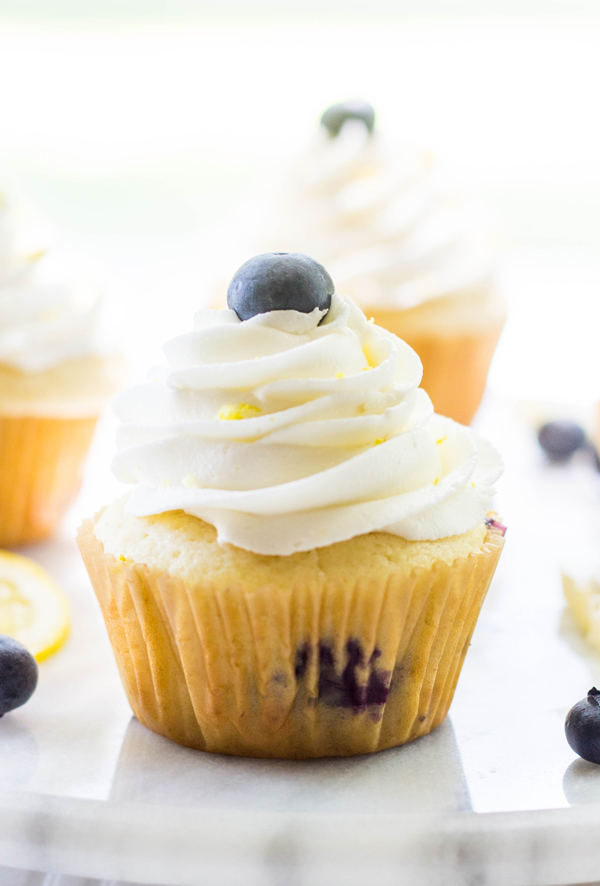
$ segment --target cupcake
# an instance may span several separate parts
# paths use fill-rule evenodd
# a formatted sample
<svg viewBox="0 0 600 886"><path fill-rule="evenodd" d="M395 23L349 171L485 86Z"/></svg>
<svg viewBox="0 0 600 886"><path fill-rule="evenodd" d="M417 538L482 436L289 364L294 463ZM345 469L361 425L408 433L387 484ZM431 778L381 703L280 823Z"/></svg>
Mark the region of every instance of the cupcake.
<svg viewBox="0 0 600 886"><path fill-rule="evenodd" d="M408 344L368 320L351 299L337 295L326 269L299 253L256 256L239 269L228 291L229 310L197 312L193 331L165 343L166 367L152 372L147 383L122 392L115 401L120 424L113 473L133 488L80 528L79 545L102 610L123 683L135 716L150 729L181 744L206 751L257 757L300 758L362 754L406 743L433 730L446 716L479 612L503 545L503 528L488 511L502 462L493 447L464 426L435 414L427 394L419 386L423 367Z"/></svg>
<svg viewBox="0 0 600 886"><path fill-rule="evenodd" d="M51 534L79 489L82 467L102 405L115 390L119 363L116 358L103 355L97 340L97 332L100 295L95 286L65 279L61 265L52 254L24 252L19 245L20 232L15 208L0 197L0 546L13 546L40 540Z"/></svg>
<svg viewBox="0 0 600 886"><path fill-rule="evenodd" d="M326 110L313 140L282 180L275 182L260 208L253 206L253 228L262 231L254 245L265 251L299 249L314 256L330 270L340 294L350 296L375 322L402 338L418 352L424 366L423 385L438 412L468 425L482 398L491 360L506 319L505 301L497 287L494 271L496 243L488 217L480 204L457 193L430 153L393 143L376 127L374 109L365 102L345 102Z"/></svg>

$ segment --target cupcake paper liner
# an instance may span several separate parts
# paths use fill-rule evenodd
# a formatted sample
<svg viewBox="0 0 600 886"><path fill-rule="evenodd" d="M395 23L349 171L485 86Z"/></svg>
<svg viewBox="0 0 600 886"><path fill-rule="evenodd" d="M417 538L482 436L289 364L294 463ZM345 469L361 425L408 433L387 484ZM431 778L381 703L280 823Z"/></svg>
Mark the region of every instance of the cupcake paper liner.
<svg viewBox="0 0 600 886"><path fill-rule="evenodd" d="M437 559L430 568L390 574L385 580L359 576L353 586L330 580L291 586L285 590L266 586L250 591L241 584L218 586L202 580L190 585L180 578L107 554L94 534L94 521L88 521L80 528L78 543L103 613L121 677L134 714L146 727L181 744L206 751L255 757L302 758L363 754L403 744L435 729L447 714L475 624L503 546L503 535L490 528L481 549L450 564Z"/></svg>
<svg viewBox="0 0 600 886"><path fill-rule="evenodd" d="M97 417L89 417L70 419L39 417L0 416L0 546L13 546L40 540L51 534L74 499L80 487L83 464L94 433Z"/></svg>
<svg viewBox="0 0 600 886"><path fill-rule="evenodd" d="M366 315L375 317L375 323L389 330L407 342L418 354L423 364L424 373L421 385L430 396L436 413L449 417L462 424L470 424L482 398L490 365L504 325L504 320L479 331L462 334L419 333L403 329L402 314L370 312Z"/></svg>

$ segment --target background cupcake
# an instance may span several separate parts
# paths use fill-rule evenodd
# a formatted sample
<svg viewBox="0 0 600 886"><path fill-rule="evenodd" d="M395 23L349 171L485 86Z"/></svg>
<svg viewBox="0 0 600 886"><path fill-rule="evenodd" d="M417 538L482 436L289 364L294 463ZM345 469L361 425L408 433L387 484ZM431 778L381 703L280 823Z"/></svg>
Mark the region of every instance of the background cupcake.
<svg viewBox="0 0 600 886"><path fill-rule="evenodd" d="M57 255L27 251L20 242L22 235L15 207L0 195L0 546L10 546L38 540L50 534L72 501L80 485L82 467L102 405L116 388L121 366L118 359L103 352L98 332L101 295L96 283L71 279Z"/></svg>
<svg viewBox="0 0 600 886"><path fill-rule="evenodd" d="M481 400L489 367L506 318L505 302L496 285L494 267L497 246L487 214L481 205L457 192L430 153L390 141L376 127L374 109L366 102L345 102L327 109L312 142L289 170L282 182L275 182L261 208L253 207L250 229L261 231L254 245L263 250L303 250L329 267L339 292L351 296L369 317L407 341L421 357L424 368L423 384L438 412L469 424Z"/></svg>
<svg viewBox="0 0 600 886"><path fill-rule="evenodd" d="M420 388L421 364L407 344L367 320L351 300L334 295L328 272L306 256L271 254L247 262L230 287L230 311L197 313L193 332L165 344L168 367L117 398L119 452L112 466L118 479L135 484L132 492L81 528L79 544L103 612L119 669L134 713L149 728L183 744L214 752L271 757L311 757L364 753L404 743L433 730L446 716L474 626L502 547L502 532L486 517L501 463L495 450L469 430L434 413L428 397Z"/></svg>

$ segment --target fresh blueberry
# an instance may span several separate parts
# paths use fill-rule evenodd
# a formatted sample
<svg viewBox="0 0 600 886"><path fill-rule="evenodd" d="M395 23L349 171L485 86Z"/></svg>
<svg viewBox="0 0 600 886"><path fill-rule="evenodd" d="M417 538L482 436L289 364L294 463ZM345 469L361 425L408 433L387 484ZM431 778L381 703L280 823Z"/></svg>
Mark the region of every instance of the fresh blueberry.
<svg viewBox="0 0 600 886"><path fill-rule="evenodd" d="M21 643L8 636L0 635L0 716L26 703L36 688L38 676L38 668L35 659Z"/></svg>
<svg viewBox="0 0 600 886"><path fill-rule="evenodd" d="M571 709L567 715L565 723L565 731L567 740L572 749L582 758L593 763L600 764L600 691L594 687L588 691L587 697L576 703Z"/></svg>
<svg viewBox="0 0 600 886"><path fill-rule="evenodd" d="M327 130L331 137L336 137L340 132L344 124L349 120L355 119L361 121L365 126L369 133L373 132L375 120L375 112L373 106L367 102L358 100L351 100L332 105L325 110L321 118L321 123Z"/></svg>
<svg viewBox="0 0 600 886"><path fill-rule="evenodd" d="M563 461L567 459L576 451L586 445L585 432L576 422L563 420L548 422L541 427L538 432L538 441L550 459L556 461Z"/></svg>
<svg viewBox="0 0 600 886"><path fill-rule="evenodd" d="M309 314L316 308L328 312L335 285L325 268L313 259L301 253L264 253L251 258L238 269L229 286L227 296L228 307L236 312L240 320L247 320L256 315L277 310L293 310Z"/></svg>

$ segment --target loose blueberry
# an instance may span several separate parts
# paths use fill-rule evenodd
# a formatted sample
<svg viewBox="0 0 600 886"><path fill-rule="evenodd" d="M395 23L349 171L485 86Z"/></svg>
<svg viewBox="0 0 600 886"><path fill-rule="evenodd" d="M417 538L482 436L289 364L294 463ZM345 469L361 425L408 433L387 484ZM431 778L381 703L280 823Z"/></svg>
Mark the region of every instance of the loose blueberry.
<svg viewBox="0 0 600 886"><path fill-rule="evenodd" d="M373 132L375 120L375 112L373 106L367 102L358 100L351 100L332 105L324 111L320 122L327 130L331 137L336 137L340 132L344 124L349 120L359 120L364 124L369 133Z"/></svg>
<svg viewBox="0 0 600 886"><path fill-rule="evenodd" d="M0 716L26 703L36 688L38 676L38 668L35 659L23 645L11 637L0 635Z"/></svg>
<svg viewBox="0 0 600 886"><path fill-rule="evenodd" d="M577 423L570 421L553 421L545 424L538 430L538 441L550 459L556 461L563 461L567 459L576 451L586 445L585 431Z"/></svg>
<svg viewBox="0 0 600 886"><path fill-rule="evenodd" d="M227 296L228 307L236 312L240 320L247 320L256 315L277 310L293 310L309 314L316 308L325 311L329 310L334 289L333 281L324 267L313 259L301 253L265 253L251 258L238 269L229 286Z"/></svg>
<svg viewBox="0 0 600 886"><path fill-rule="evenodd" d="M582 758L593 763L600 764L600 691L594 687L588 691L588 696L574 705L567 715L565 723L565 731L567 740L572 749Z"/></svg>

